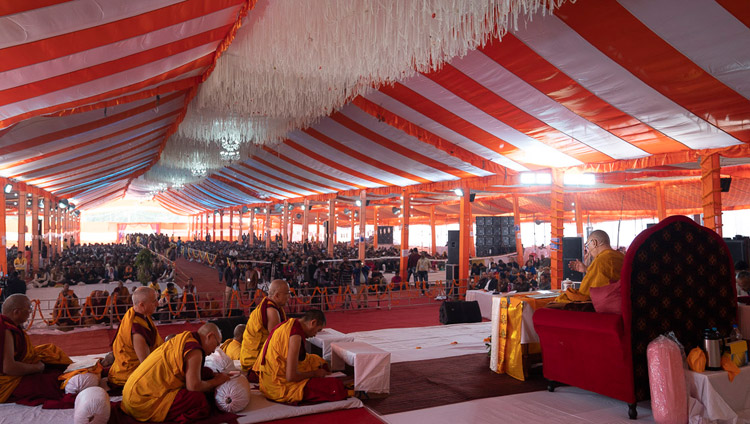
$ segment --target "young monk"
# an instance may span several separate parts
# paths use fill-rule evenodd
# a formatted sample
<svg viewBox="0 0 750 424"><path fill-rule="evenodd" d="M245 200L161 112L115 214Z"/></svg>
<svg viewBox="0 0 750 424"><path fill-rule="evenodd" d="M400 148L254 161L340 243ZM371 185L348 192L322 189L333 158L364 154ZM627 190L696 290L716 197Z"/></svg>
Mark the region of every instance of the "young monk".
<svg viewBox="0 0 750 424"><path fill-rule="evenodd" d="M225 341L220 347L232 360L240 360L240 352L244 333L246 325L244 324L238 324L234 329L233 338Z"/></svg>
<svg viewBox="0 0 750 424"><path fill-rule="evenodd" d="M133 307L129 308L121 322L112 345L114 358L114 362L109 371L109 377L108 384L113 388L124 386L128 378L143 361L148 357L151 352L164 342L151 318L158 302L156 293L151 287L137 287L132 295Z"/></svg>
<svg viewBox="0 0 750 424"><path fill-rule="evenodd" d="M0 315L0 343L3 347L2 359L0 363L0 403L11 402L17 402L29 405L41 404L46 400L59 400L63 395L58 378L72 361L57 346L50 344L34 346L21 326L28 320L32 310L30 301L25 295L15 294L8 297L2 305L2 315ZM60 367L46 367L45 364L56 364Z"/></svg>
<svg viewBox="0 0 750 424"><path fill-rule="evenodd" d="M271 330L286 319L284 308L289 298L289 285L283 280L278 279L273 281L269 287L269 294L249 316L245 329L243 337L240 358L242 370L248 372L248 379L253 382L258 382L253 374L252 369L266 341Z"/></svg>
<svg viewBox="0 0 750 424"><path fill-rule="evenodd" d="M152 352L128 379L123 390L123 398L120 407L123 412L140 421L163 422L192 422L206 418L211 412L211 408L204 393L228 381L230 377L226 374L219 373L209 380L201 380L201 370L205 355L214 351L221 341L221 335L216 324L206 323L197 332L184 332L175 336Z"/></svg>
<svg viewBox="0 0 750 424"><path fill-rule="evenodd" d="M325 316L321 310L310 310L300 319L291 318L274 329L264 346L263 351L255 364L254 369L259 376L260 390L268 399L278 402L294 404L301 402L319 402L343 400L347 397L347 391L339 378L324 378L329 374L326 362L320 356L306 353L303 342L306 338L315 336L325 325Z"/></svg>

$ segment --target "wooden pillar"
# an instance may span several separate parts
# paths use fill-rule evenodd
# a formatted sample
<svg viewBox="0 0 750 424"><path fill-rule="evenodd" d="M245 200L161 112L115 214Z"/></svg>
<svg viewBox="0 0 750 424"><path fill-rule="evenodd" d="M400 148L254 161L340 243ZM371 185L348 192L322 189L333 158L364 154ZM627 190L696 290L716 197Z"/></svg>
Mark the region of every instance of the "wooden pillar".
<svg viewBox="0 0 750 424"><path fill-rule="evenodd" d="M310 203L309 199L305 199L303 205L303 212L302 235L302 242L309 242L309 215Z"/></svg>
<svg viewBox="0 0 750 424"><path fill-rule="evenodd" d="M514 194L513 199L514 224L516 244L517 260L519 266L523 266L524 262L524 257L522 240L521 225L521 221L519 203L518 195Z"/></svg>
<svg viewBox="0 0 750 424"><path fill-rule="evenodd" d="M401 224L401 242L400 247L401 251L400 266L400 271L403 281L407 281L408 273L409 240L409 221L411 208L410 205L410 194L403 190L402 191L401 211L402 215Z"/></svg>
<svg viewBox="0 0 750 424"><path fill-rule="evenodd" d="M660 182L656 185L657 195L657 215L659 222L666 218L667 215L666 210L665 195L665 191L664 184Z"/></svg>
<svg viewBox="0 0 750 424"><path fill-rule="evenodd" d="M359 255L359 258L362 262L365 258L366 248L366 240L365 236L366 230L366 191L361 189L360 194L359 224L359 247L358 251Z"/></svg>
<svg viewBox="0 0 750 424"><path fill-rule="evenodd" d="M552 181L550 198L551 210L550 214L551 222L550 257L551 255L551 284L553 289L560 289L563 278L563 259L562 244L563 234L564 210L563 172L552 169Z"/></svg>
<svg viewBox="0 0 750 424"><path fill-rule="evenodd" d="M327 247L327 253L330 258L333 258L333 252L335 240L336 230L336 220L335 203L335 199L333 198L329 200L329 210L328 229L327 240L328 238Z"/></svg>
<svg viewBox="0 0 750 424"><path fill-rule="evenodd" d="M7 268L7 257L6 222L7 213L6 206L6 194L4 189L8 181L4 178L0 178L0 276L6 276L9 271Z"/></svg>
<svg viewBox="0 0 750 424"><path fill-rule="evenodd" d="M41 238L37 231L38 227L39 211L39 196L33 192L31 200L31 215L30 236L32 252L31 271L36 271L39 267L40 250L39 245Z"/></svg>
<svg viewBox="0 0 750 424"><path fill-rule="evenodd" d="M288 202L285 200L283 204L282 215L282 247L285 251L287 250L289 235L288 229L289 225L289 217Z"/></svg>
<svg viewBox="0 0 750 424"><path fill-rule="evenodd" d="M580 193L575 193L575 218L577 238L578 237L584 238L583 224L584 224L582 216L582 207Z"/></svg>
<svg viewBox="0 0 750 424"><path fill-rule="evenodd" d="M373 247L376 251L378 248L378 206L374 206L373 209L374 234L373 239Z"/></svg>
<svg viewBox="0 0 750 424"><path fill-rule="evenodd" d="M472 242L472 233L471 206L468 187L462 187L464 195L460 199L459 228L459 280L468 282L470 270L470 245Z"/></svg>
<svg viewBox="0 0 750 424"><path fill-rule="evenodd" d="M430 216L431 238L431 255L437 255L436 236L435 213L436 208L433 204L430 208Z"/></svg>
<svg viewBox="0 0 750 424"><path fill-rule="evenodd" d="M18 193L18 203L17 207L18 215L18 250L22 252L25 250L26 219L26 200L27 198L26 193L19 188Z"/></svg>
<svg viewBox="0 0 750 424"><path fill-rule="evenodd" d="M720 158L719 154L715 153L707 156L703 156L700 161L701 169L702 200L703 214L703 222L706 227L715 231L721 236L722 234L722 205L720 181Z"/></svg>
<svg viewBox="0 0 750 424"><path fill-rule="evenodd" d="M266 249L270 249L271 229L270 214L271 209L271 205L269 204L266 208L266 215L264 225L265 223L265 245Z"/></svg>

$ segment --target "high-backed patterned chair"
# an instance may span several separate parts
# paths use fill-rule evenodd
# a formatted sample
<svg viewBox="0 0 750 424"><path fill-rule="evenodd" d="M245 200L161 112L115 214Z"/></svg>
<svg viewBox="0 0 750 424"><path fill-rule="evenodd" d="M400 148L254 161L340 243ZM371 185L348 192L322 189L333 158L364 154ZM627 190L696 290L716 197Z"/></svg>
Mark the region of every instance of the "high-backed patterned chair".
<svg viewBox="0 0 750 424"><path fill-rule="evenodd" d="M724 334L728 334L736 320L736 297L733 261L726 245L719 235L683 216L672 216L639 234L628 249L621 275L622 314L613 314L541 308L534 313L533 321L541 342L544 376L550 380L550 391L554 390L555 382L571 385L627 402L629 406L629 415L633 420L637 417L636 402L650 398L646 353L648 343L661 334L673 331L687 351L702 344L703 328L716 327Z"/></svg>

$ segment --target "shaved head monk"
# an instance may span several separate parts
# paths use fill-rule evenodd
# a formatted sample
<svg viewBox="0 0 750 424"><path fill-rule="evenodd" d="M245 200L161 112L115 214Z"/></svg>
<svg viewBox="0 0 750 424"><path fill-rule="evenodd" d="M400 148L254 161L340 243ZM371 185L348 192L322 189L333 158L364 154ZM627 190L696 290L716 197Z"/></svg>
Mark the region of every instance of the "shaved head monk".
<svg viewBox="0 0 750 424"><path fill-rule="evenodd" d="M584 247L593 260L587 268L581 261L573 261L568 265L573 270L586 273L584 277L579 289L570 288L555 299L555 302L560 302L564 303L576 301L590 301L590 289L594 287L602 287L620 279L620 274L624 261L624 257L623 253L613 249L610 244L610 239L606 232L597 229L590 234Z"/></svg>
<svg viewBox="0 0 750 424"><path fill-rule="evenodd" d="M272 401L294 404L301 402L320 402L341 400L347 398L347 392L339 378L324 378L329 374L327 364L320 356L306 353L303 342L306 338L315 336L325 325L326 321L323 312L319 310L310 310L300 319L291 318L275 328L269 337L254 367L258 375L261 392Z"/></svg>
<svg viewBox="0 0 750 424"><path fill-rule="evenodd" d="M227 340L219 347L233 360L240 360L240 352L244 333L246 326L245 324L238 324L234 329L233 338Z"/></svg>
<svg viewBox="0 0 750 424"><path fill-rule="evenodd" d="M240 356L242 370L248 372L248 378L252 381L258 381L253 378L252 369L271 330L286 319L284 308L289 298L289 285L283 280L278 279L271 282L268 294L249 316L243 337Z"/></svg>
<svg viewBox="0 0 750 424"><path fill-rule="evenodd" d="M45 400L59 400L63 395L58 378L72 361L58 348L54 345L48 344L37 346L32 345L22 326L28 319L32 311L31 302L24 294L13 294L6 299L2 306L2 315L0 315L0 342L3 347L2 359L0 363L0 402L21 402L27 405L43 404ZM61 367L46 367L45 364L57 364Z"/></svg>
<svg viewBox="0 0 750 424"><path fill-rule="evenodd" d="M151 318L157 306L158 301L156 291L149 287L139 287L133 291L132 299L133 305L125 314L118 329L112 345L114 358L114 362L109 371L108 382L113 387L122 387L133 372L149 355L156 348L164 342Z"/></svg>
<svg viewBox="0 0 750 424"><path fill-rule="evenodd" d="M230 379L227 374L219 373L209 380L202 380L201 372L205 355L213 352L221 341L221 333L215 324L206 323L196 332L184 332L177 335L157 348L146 359L131 375L124 387L121 408L125 413L140 421L163 422L191 422L208 417L211 412L211 408L204 393L209 391Z"/></svg>

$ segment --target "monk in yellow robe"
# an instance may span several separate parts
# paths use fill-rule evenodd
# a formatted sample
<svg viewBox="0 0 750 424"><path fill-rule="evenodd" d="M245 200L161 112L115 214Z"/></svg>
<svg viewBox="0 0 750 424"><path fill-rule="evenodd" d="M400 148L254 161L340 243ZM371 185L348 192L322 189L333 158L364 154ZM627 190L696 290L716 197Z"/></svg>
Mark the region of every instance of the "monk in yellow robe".
<svg viewBox="0 0 750 424"><path fill-rule="evenodd" d="M3 354L0 363L0 403L11 402L17 402L26 405L38 405L51 400L60 400L63 395L58 378L72 361L66 354L55 345L49 344L34 346L21 326L28 320L32 310L30 300L23 294L15 294L8 297L2 305L2 315L0 315L0 343L3 347Z"/></svg>
<svg viewBox="0 0 750 424"><path fill-rule="evenodd" d="M592 287L602 287L620 279L620 274L623 264L625 256L619 251L612 249L609 237L605 231L597 230L590 234L585 246L589 254L593 259L590 265L587 267L579 261L574 261L569 264L570 268L576 271L586 272L579 289L570 288L555 299L555 302L560 302L564 303L578 301L590 301L590 296L589 292Z"/></svg>
<svg viewBox="0 0 750 424"><path fill-rule="evenodd" d="M310 310L300 319L291 318L274 329L265 344L263 350L254 367L259 377L260 390L270 400L283 403L296 404L303 402L319 402L343 400L347 397L347 391L339 378L325 378L329 374L326 362L320 356L306 353L303 342L306 338L315 336L325 325L325 316L321 310Z"/></svg>
<svg viewBox="0 0 750 424"><path fill-rule="evenodd" d="M124 386L128 378L138 366L148 357L151 352L164 342L151 318L156 308L158 302L156 293L151 287L138 287L132 295L133 305L125 314L119 326L112 345L114 358L114 362L109 370L108 383L113 389Z"/></svg>
<svg viewBox="0 0 750 424"><path fill-rule="evenodd" d="M286 320L284 308L289 298L289 286L284 280L276 279L270 284L268 297L264 298L261 302L253 311L248 318L243 337L240 356L242 370L248 372L248 379L252 382L257 382L252 372L252 369L267 339L269 334L277 325Z"/></svg>
<svg viewBox="0 0 750 424"><path fill-rule="evenodd" d="M232 360L240 360L240 354L243 337L246 325L244 324L238 324L234 329L233 338L225 341L220 347Z"/></svg>
<svg viewBox="0 0 750 424"><path fill-rule="evenodd" d="M231 378L226 374L220 373L208 380L201 379L202 364L206 354L214 351L221 341L221 335L216 324L206 323L196 332L183 332L170 339L153 351L128 379L123 390L123 398L120 407L123 412L140 421L163 422L192 422L206 418L212 412L205 394Z"/></svg>

